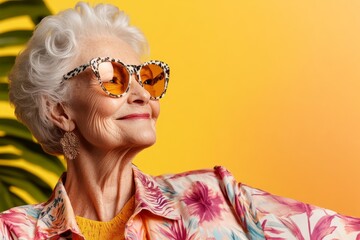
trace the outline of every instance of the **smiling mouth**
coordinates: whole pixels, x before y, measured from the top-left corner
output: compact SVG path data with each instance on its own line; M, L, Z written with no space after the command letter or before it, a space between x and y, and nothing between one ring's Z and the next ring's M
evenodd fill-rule
M121 120L126 120L130 119L128 120L135 119L150 119L150 115L149 113L146 113L142 114L131 114L124 116L118 119Z

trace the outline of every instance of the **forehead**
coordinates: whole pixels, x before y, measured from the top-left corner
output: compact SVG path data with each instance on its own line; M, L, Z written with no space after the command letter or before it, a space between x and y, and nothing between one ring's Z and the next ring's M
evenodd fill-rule
M132 64L136 65L140 64L140 58L130 45L121 39L116 37L108 36L107 37L87 38L83 38L79 40L79 52L78 56L76 60L76 64L79 65L89 62L92 58L99 57L109 57L116 58L120 59L123 63L128 64Z

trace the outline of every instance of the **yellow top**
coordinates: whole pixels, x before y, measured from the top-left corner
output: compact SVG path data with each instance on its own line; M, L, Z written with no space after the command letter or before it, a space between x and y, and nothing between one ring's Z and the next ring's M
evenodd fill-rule
M113 239L119 239L123 240L124 238L125 225L128 220L132 214L134 210L135 200L134 195L125 205L118 215L111 220L107 222L103 222L89 219L78 216L76 216L76 220L79 227L82 233L86 240L90 240Z

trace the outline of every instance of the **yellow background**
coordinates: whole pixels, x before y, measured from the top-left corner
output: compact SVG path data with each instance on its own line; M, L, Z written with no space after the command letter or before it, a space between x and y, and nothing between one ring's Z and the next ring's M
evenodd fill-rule
M200 168L210 168L215 165L224 165L243 183L277 194L331 209L347 215L360 216L359 170L360 166L360 2L353 0L272 0L232 0L212 1L206 0L184 1L155 0L147 1L137 0L115 1L106 1L114 3L130 15L132 23L140 27L148 38L151 48L150 58L168 62L171 68L170 86L166 97L161 101L162 113L158 123L158 141L156 145L146 150L138 156L135 162L141 169L152 174L176 172ZM48 6L54 12L74 6L75 0L51 1L47 0ZM31 26L29 19L23 18L18 21L9 21L0 26L1 32L20 24L26 28ZM1 116L9 116L13 110L1 104ZM10 48L9 52L19 51Z

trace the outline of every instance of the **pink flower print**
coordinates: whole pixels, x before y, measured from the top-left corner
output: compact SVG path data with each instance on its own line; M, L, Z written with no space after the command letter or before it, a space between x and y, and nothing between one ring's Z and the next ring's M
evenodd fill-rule
M250 206L250 203L242 203L242 200L238 199L240 198L239 196L235 196L235 209L237 214L241 219L240 224L242 228L246 232L248 232L248 228L246 222L246 216L247 210L245 204L249 204ZM255 220L254 221L255 223Z
M263 231L264 229L265 234L269 233L267 232L275 234L280 234L284 232L279 229L277 229L271 226L267 226L267 220L266 220L261 224ZM272 237L268 237L268 239L270 238Z
M312 231L309 228L310 239L319 240L324 238L329 235L333 233L336 228L335 226L331 226L332 219L336 216L332 215L326 215L319 219L314 228ZM302 234L298 223L297 225L291 218L287 219L285 219L279 218L279 219L291 232L296 239L303 240L307 239ZM276 238L272 238L267 236L267 239L278 239ZM272 232L275 233L277 232Z
M350 217L346 216L339 216L343 221L345 226L345 230L348 234L349 233L356 231L360 231L360 219ZM359 235L358 234L360 240L360 233Z
M289 218L290 219L280 219L282 218L278 219L289 229L295 238L296 239L301 240L305 240L305 238L303 236L299 227L294 221ZM269 238L271 239L277 239L275 238ZM268 238L266 235L267 239L269 239Z
M232 176L230 172L225 168L220 166L217 166L214 168L217 173L219 174L222 179L226 178L227 177Z
M189 191L185 195L183 200L189 208L189 212L193 215L199 216L201 222L206 221L210 221L216 218L220 217L221 208L220 206L223 202L222 198L218 194L214 194L212 190L206 185L201 182L197 181L198 182L194 182Z
M140 203L140 207L145 208L151 208L155 211L162 214L168 213L172 211L173 211L173 209L171 205L170 207L169 201L165 198L160 189L157 185L153 184L155 183L149 179L144 175L137 173L137 179L142 183L137 185L136 194L135 193L136 200ZM146 195L146 198L142 197L142 195Z
M292 216L292 215L305 213L309 217L307 218L311 217L314 207L310 205L291 199L281 197L272 195L264 192L264 193L259 194L266 199L262 200L265 202L265 201L269 203L275 203L273 204L267 204L265 207L268 209L259 209L260 212L267 214L275 214L286 217Z
M169 240L192 240L195 238L195 234L191 234L190 236L189 232L191 227L188 229L185 227L181 221L175 221L173 225L167 226L168 229L162 228L159 229L162 234Z
M315 226L311 234L311 239L323 239L328 235L332 234L336 228L335 226L331 226L332 219L336 216L332 215L326 215L319 219L319 220Z

